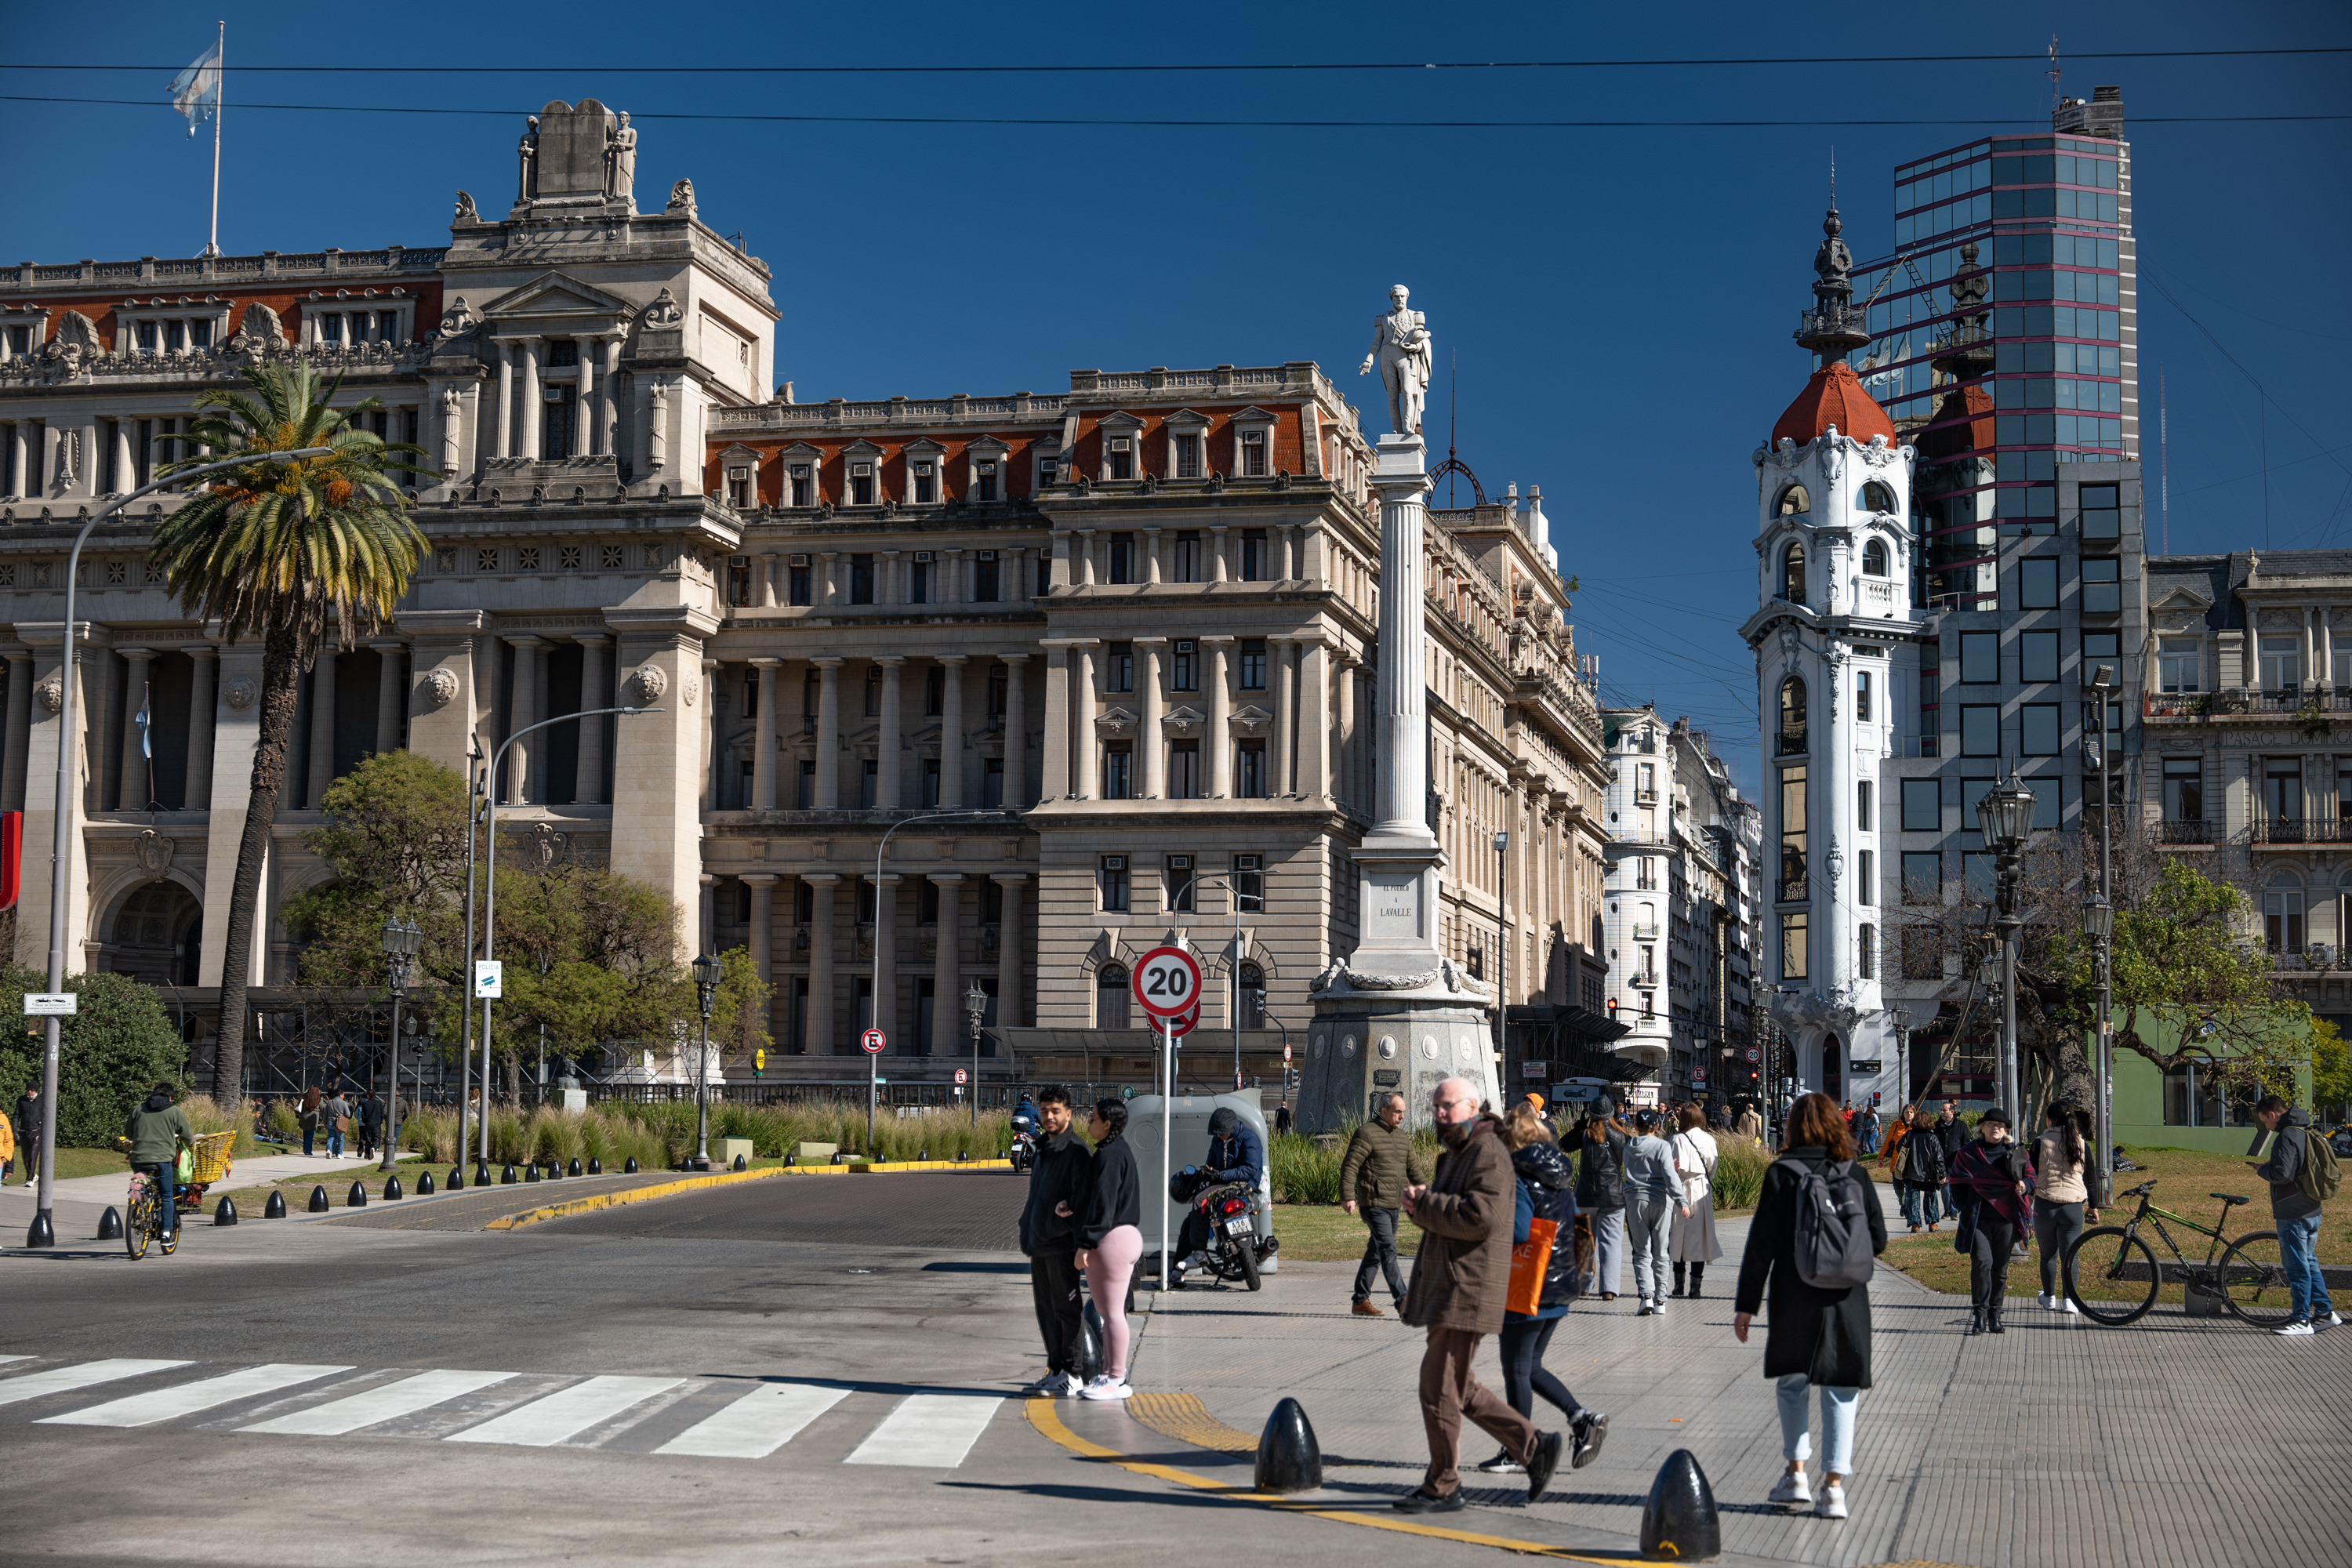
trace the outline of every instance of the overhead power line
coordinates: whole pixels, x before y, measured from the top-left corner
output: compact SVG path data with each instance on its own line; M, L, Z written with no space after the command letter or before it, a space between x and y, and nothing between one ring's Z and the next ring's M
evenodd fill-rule
M2021 124L2014 120L1991 118L1715 120L1392 120L1095 117L1076 116L839 115L632 111L634 121L758 123L1037 127L1044 128L1425 130L1541 130L1997 127ZM487 109L333 104L243 103L239 110L359 114L437 115L513 118L537 112L535 108ZM2349 120L2352 114L2273 114L2268 115L2138 116L2134 124L2305 122ZM0 101L151 108L174 112L169 103L142 99L0 94Z
M1507 60L1286 62L1025 63L719 65L509 65L242 64L238 73L350 73L353 74L506 75L572 72L603 75L899 75L1304 73L1423 71L1567 70L1916 64L2044 63L2042 52L1969 54L1857 55L1800 57L1706 57ZM2321 56L2352 53L2352 47L2299 47L2280 48L2106 51L2068 50L2069 60L2128 60ZM178 65L0 64L0 69L47 71L177 71Z

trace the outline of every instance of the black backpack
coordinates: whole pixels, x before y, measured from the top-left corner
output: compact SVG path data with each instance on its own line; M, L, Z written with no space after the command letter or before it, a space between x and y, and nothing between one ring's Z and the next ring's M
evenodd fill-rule
M1793 1237L1794 1264L1802 1281L1816 1289L1833 1291L1867 1284L1875 1268L1875 1256L1864 1201L1853 1162L1827 1162L1819 1171L1797 1163L1800 1178Z

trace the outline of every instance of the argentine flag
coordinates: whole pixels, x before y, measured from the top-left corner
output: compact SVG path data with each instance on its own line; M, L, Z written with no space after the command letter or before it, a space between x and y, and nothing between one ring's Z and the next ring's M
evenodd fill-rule
M204 121L217 111L220 100L222 53L219 42L178 74L171 83L172 106L188 119L191 139Z

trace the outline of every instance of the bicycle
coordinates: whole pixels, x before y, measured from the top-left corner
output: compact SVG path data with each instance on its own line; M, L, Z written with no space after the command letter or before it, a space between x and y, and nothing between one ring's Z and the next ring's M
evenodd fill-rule
M144 1170L134 1172L123 1236L127 1252L133 1260L142 1258L152 1244L160 1241L163 1254L169 1257L176 1251L181 1226L175 1224L167 1235L163 1228L164 1215L156 1182Z
M2173 1257L2176 1277L2188 1289L2219 1297L2236 1318L2252 1326L2269 1328L2285 1323L2292 1315L2291 1295L2275 1231L2252 1232L2235 1238L2152 1204L2154 1179L2120 1195L2139 1199L2137 1210L2124 1226L2104 1226L2087 1230L2068 1248L2063 1264L2066 1295L2086 1318L2104 1326L2124 1326L2149 1311L2165 1279L2151 1247L2138 1234L2143 1222L2150 1223ZM2182 1253L2163 1223L2168 1220L2211 1238L2202 1263L2192 1263ZM2224 1205L2223 1226L2230 1209L2251 1201L2242 1195L2210 1194ZM2086 1282L2098 1290L2096 1298L2084 1292Z

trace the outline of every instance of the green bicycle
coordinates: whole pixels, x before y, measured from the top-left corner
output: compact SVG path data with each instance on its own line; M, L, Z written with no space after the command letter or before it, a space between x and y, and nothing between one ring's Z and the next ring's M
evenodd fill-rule
M2143 1223L2149 1224L2172 1255L2172 1278L2189 1288L2220 1299L2237 1318L2251 1325L2271 1329L2287 1321L2292 1313L2291 1294L2275 1231L2251 1233L2231 1240L2224 1233L2151 1204L2153 1180L2120 1195L2139 1199L2138 1208L2125 1225L2087 1229L2067 1250L2063 1265L2066 1294L2086 1318L2104 1326L2122 1326L2135 1321L2150 1310L2166 1279L2152 1249L2139 1234ZM2210 1238L2204 1260L2193 1263L2184 1256L2163 1223L2168 1220ZM2226 1211L2251 1200L2243 1196L2215 1193Z

